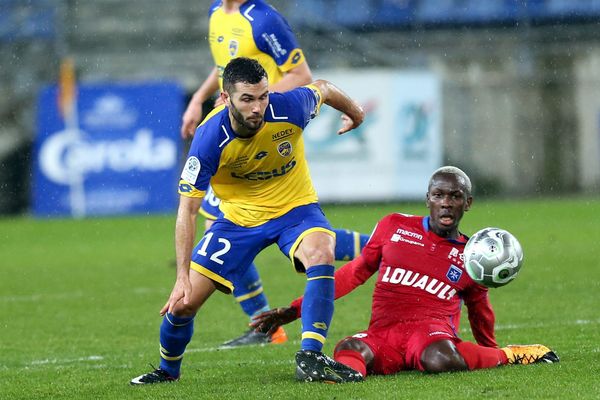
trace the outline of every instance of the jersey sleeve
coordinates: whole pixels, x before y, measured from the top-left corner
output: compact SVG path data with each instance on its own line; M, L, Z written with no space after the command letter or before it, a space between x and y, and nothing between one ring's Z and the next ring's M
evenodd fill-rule
M266 4L256 4L255 8L241 9L242 13L246 13L247 18L252 18L254 40L258 49L271 56L281 71L286 72L305 62L305 57L291 28L286 20L276 9Z
M287 92L277 94L284 97L284 102L287 103L288 114L290 121L304 129L313 118L318 114L323 103L321 92L317 86L313 85L309 85L305 86L299 87ZM277 95L275 92L273 95Z
M204 197L209 185L211 177L216 173L218 162L218 156L213 149L215 139L208 133L212 124L203 124L198 127L191 145L186 162L182 171L179 183L179 194L188 197Z
M495 337L494 327L495 321L495 316L488 295L488 289L477 284L473 285L463 292L463 299L467 308L469 321L473 335L478 344L487 347L498 347Z

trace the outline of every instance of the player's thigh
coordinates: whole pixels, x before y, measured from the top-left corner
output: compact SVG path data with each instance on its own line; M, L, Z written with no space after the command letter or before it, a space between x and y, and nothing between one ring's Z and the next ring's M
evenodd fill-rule
M298 207L273 222L280 231L277 241L281 251L290 258L295 268L299 272L305 272L305 262L307 266L322 264L329 264L333 263L335 246L335 234L320 207L317 203L307 205Z
M217 289L230 294L234 287L234 282L238 281L238 277L244 274L245 270L264 246L264 239L259 229L241 227L223 219L218 219L205 234L193 250L191 264L191 269L215 282Z

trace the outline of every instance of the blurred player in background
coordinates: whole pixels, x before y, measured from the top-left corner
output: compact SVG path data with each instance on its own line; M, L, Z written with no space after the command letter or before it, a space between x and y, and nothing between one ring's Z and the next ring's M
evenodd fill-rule
M292 31L286 20L272 6L261 0L218 0L212 3L209 13L209 43L215 66L204 82L194 94L182 118L181 134L183 138L191 138L202 117L202 106L218 89L222 88L222 73L225 66L232 59L238 57L247 57L257 60L268 73L269 90L273 92L284 92L312 81L311 71ZM252 263L246 274L235 283L234 296L242 309L250 318L270 309L256 266ZM335 229L336 237L335 260L349 260L357 257L369 236L354 231ZM250 329L239 337L224 343L221 347L225 348L256 344L273 343L283 343L288 339L282 327L270 336ZM204 229L208 230L219 214L219 200L209 187L199 212L206 218ZM215 103L215 107L221 105L222 101L220 97Z
M335 299L346 295L377 273L377 280L374 291L370 323L368 329L340 341L334 351L334 359L363 374L391 374L404 370L419 370L432 373L487 368L508 364L552 363L560 361L553 351L542 345L512 345L499 349L495 339L494 328L495 317L488 296L488 289L474 282L463 269L462 253L468 238L459 232L459 222L472 203L471 182L463 171L455 167L442 167L434 172L430 179L425 202L431 213L426 217L392 213L380 221L360 257L346 264L335 273ZM259 329L266 330L298 318L304 310L301 298L294 301L290 307L275 309L259 316L254 325ZM477 344L461 340L457 335L462 301L466 304L472 332ZM296 376L301 380L343 382L336 375L324 370L315 375L308 373L300 363Z
M305 158L302 132L311 119L317 115L322 104L327 104L344 113L340 135L355 128L364 120L364 112L359 105L331 83L320 80L284 93L269 93L266 72L257 61L247 58L235 58L227 64L223 74L223 105L213 110L196 130L179 185L180 200L175 231L177 263L177 278L169 299L160 312L164 317L160 330L160 368L131 380L134 385L167 382L178 380L183 355L193 333L195 314L216 289L230 294L241 276L245 275L252 261L261 250L274 243L287 255L297 272L305 272L307 277L304 298L301 349L296 354L296 364L309 362L317 368L327 370L350 381L363 378L355 371L330 359L321 352L333 314L335 235L319 205ZM221 201L219 217L194 248L197 214L210 182Z

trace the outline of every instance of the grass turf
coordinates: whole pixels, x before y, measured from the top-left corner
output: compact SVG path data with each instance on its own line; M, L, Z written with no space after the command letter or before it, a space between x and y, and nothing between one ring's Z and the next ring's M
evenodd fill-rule
M216 346L244 331L246 319L231 297L216 293L201 310L196 321L196 332L186 354L180 383L147 387L129 387L128 380L158 363L158 311L167 299L174 279L173 216L163 216L69 220L0 219L0 398L65 398L227 398L242 399L269 398L286 399L325 398L363 399L374 398L598 398L600 394L600 295L600 245L599 200L584 198L559 200L478 201L464 219L462 229L467 235L484 226L500 226L517 235L525 251L525 265L515 283L490 291L497 318L497 339L501 345L512 343L545 343L561 356L560 364L506 367L479 371L433 375L411 372L385 377L369 377L365 383L344 385L305 384L295 382L293 356L299 345L299 322L295 322L287 328L290 341L284 345L217 351ZM293 272L286 258L273 246L259 255L257 261L271 305L280 307L304 291L304 277ZM325 351L330 354L336 341L368 326L372 280L338 302ZM393 211L421 214L427 211L422 203L357 206L328 206L324 208L333 226L370 232L379 218ZM460 336L472 340L465 317Z

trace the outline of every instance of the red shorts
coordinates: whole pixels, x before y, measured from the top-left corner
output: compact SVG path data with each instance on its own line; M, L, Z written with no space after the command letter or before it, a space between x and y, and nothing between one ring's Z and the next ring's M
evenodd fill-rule
M456 335L451 325L441 320L423 320L398 323L381 328L372 326L368 330L357 333L351 337L367 344L374 354L374 363L368 371L373 374L393 374L403 370L424 370L420 361L420 356L424 349L434 342L442 340L450 340L456 343L461 341Z

